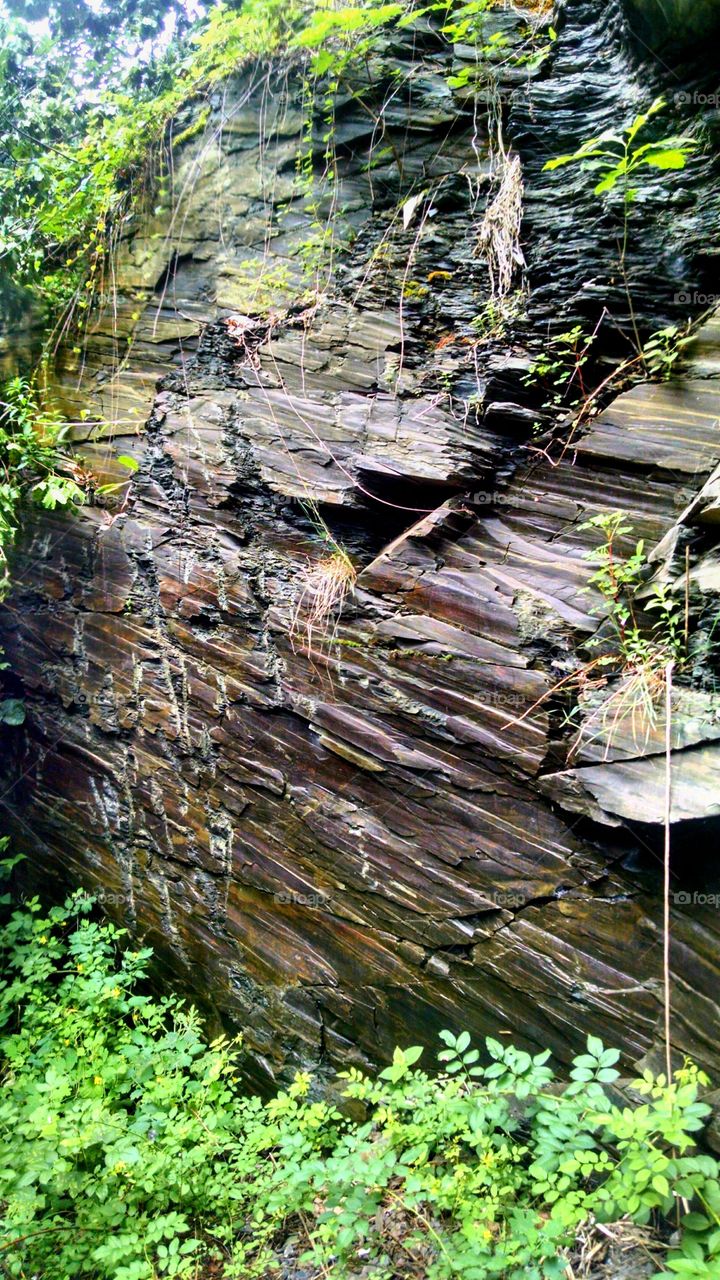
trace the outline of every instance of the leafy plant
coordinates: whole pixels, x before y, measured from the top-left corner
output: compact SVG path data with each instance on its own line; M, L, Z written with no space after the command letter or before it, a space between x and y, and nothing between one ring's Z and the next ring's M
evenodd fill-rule
M600 531L604 537L604 543L586 554L597 567L588 582L588 587L598 590L603 600L608 619L615 634L622 663L631 666L649 662L659 666L682 661L686 645L686 639L682 629L683 607L664 584L652 583L648 597L643 602L645 609L653 611L658 615L649 637L643 632L636 615L636 597L648 574L648 569L643 540L638 541L632 555L625 557L618 553L617 542L633 532L621 512L599 513L580 527ZM602 636L589 641L590 647L603 644Z
M388 1278L407 1265L428 1280L562 1280L578 1232L586 1222L659 1221L680 1213L681 1229L662 1274L709 1275L720 1265L720 1187L717 1162L694 1147L710 1108L698 1100L707 1079L689 1063L669 1082L646 1071L622 1105L607 1096L606 1087L618 1084L618 1054L591 1035L565 1083L555 1080L548 1051L532 1054L492 1039L475 1048L468 1033L443 1032L439 1075L420 1070L421 1047L396 1049L392 1063L374 1078L351 1068L339 1077L356 1119L321 1097L305 1071L268 1102L243 1095L237 1074L242 1046L224 1039L206 1043L198 1015L173 997L156 999L143 992L150 951L126 951L123 930L92 918L90 897L80 892L47 911L33 898L10 913L0 936L0 1055L4 1086L0 1103L0 1264L9 1277L40 1275L46 1280L159 1280L164 1276L198 1277L218 1266L229 1280L257 1280L275 1272L289 1249L310 1275L345 1280L361 1267Z
M61 447L67 428L59 413L41 406L37 393L27 380L17 377L6 384L0 406L0 563L0 590L8 585L7 551L17 532L22 504L26 501L50 510L60 507L71 508L82 504L84 497L82 489L69 473L72 465L63 456Z
M570 409L578 409L581 414L593 399L585 384L583 370L589 359L596 333L586 334L580 325L575 325L572 329L554 336L549 342L547 349L535 357L524 380L527 386L539 386L544 391L546 398L542 406L544 413L555 416Z
M547 397L542 407L545 414L556 419L571 411L573 420L572 430L565 441L563 451L568 447L576 430L598 411L610 389L622 388L641 367L647 376L664 382L672 377L685 347L691 340L690 333L673 324L652 334L633 356L620 361L599 385L589 386L586 382L584 371L604 317L604 312L593 332L587 335L579 325L550 339L546 350L535 356L524 382L529 386L538 385L546 391ZM539 421L536 425L538 432L543 428Z
M584 590L598 592L601 603L592 610L604 620L584 646L593 656L551 688L526 712L526 716L548 699L574 695L566 715L566 724L580 724L568 754L570 759L581 745L600 739L608 752L618 731L628 721L635 743L645 742L655 726L676 672L682 671L688 661L689 643L684 601L663 582L650 580L651 571L641 539L628 556L622 551L620 542L633 534L622 512L601 512L580 526L581 531L599 532L603 541L584 555L594 567Z
M635 182L643 171L677 171L685 168L688 158L697 147L696 141L687 135L669 136L645 142L639 140L654 118L667 106L665 98L661 96L654 100L648 109L640 114L620 133L610 129L588 140L573 152L548 160L544 166L545 170L553 170L572 164L578 164L598 179L594 187L594 194L607 199L619 188L622 199L623 232L619 255L619 263L625 284L638 353L643 349L635 320L626 268L631 210L638 197L639 189Z
M670 378L675 370L675 365L682 357L683 349L691 340L688 334L675 325L670 325L656 332L648 339L643 348L643 359L648 372L661 380L666 380Z
M656 141L638 143L638 136L652 119L666 107L666 100L661 96L656 98L646 112L638 114L622 133L608 130L582 144L575 152L549 160L544 166L547 171L580 161L586 169L600 177L594 189L596 195L610 194L620 185L624 204L630 204L637 198L638 190L630 182L642 169L681 170L685 167L688 157L697 145L694 140L686 136L668 136Z
M471 323L480 340L504 339L513 324L524 317L527 303L527 295L523 290L519 289L504 297L488 299L479 313L472 319Z
M688 649L684 605L664 582L647 582L650 571L641 539L628 557L621 553L618 543L633 532L621 512L599 513L580 528L600 531L605 541L585 555L596 566L586 589L599 592L604 623L585 646L598 654L552 689L552 693L576 691L577 699L568 714L568 721L581 717L579 730L570 751L571 757L580 745L601 738L608 752L619 729L628 722L636 744L647 739L666 700L676 672L684 666ZM642 617L643 613L656 615L652 624Z

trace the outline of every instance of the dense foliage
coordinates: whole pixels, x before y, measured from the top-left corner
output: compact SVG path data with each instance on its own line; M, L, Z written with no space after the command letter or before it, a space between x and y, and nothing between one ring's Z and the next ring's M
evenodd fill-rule
M102 281L106 255L147 180L154 146L163 140L171 148L185 131L168 129L178 110L250 62L281 55L307 61L310 50L323 46L321 71L332 70L331 42L347 43L356 58L361 34L404 15L407 5L373 3L331 11L311 0L247 0L241 5L218 3L212 5L130 0L87 8L81 0L73 6L51 5L44 23L28 21L36 16L34 6L0 2L0 314L13 315L27 305L29 290L47 304L51 314L73 302L73 311L87 310ZM474 7L485 9L491 0L474 0ZM198 18L188 33L189 16Z
M75 6L51 5L44 23L27 21L36 16L32 5L0 4L0 301L6 316L24 306L29 286L54 309L69 302L82 284L95 289L106 252L145 177L149 154L179 107L220 78L224 78L250 55L273 51L292 20L295 4L282 5L276 0L251 0L238 13L218 4L188 39L182 39L192 8L180 2L132 0L94 6L89 14L79 0ZM76 304L82 310L90 304L87 297Z
M296 1L248 0L239 12L219 3L203 18L207 6L187 0L77 0L37 4L29 0L0 0L0 323L10 327L30 307L45 306L45 347L52 347L52 323L61 318L63 331L77 323L108 287L104 275L112 247L148 176L153 153L179 108L252 57L270 53L285 37L299 11ZM0 392L0 595L7 584L7 550L19 526L23 499L49 508L77 506L84 497L60 448L67 427L33 382L15 377Z
M236 1074L241 1045L223 1039L207 1044L198 1015L174 998L154 999L143 991L149 952L121 950L122 930L93 918L90 899L80 894L47 911L34 899L9 913L2 933L0 1159L1 1268L6 1276L143 1280L164 1276L201 1276L213 1257L225 1278L274 1275L281 1251L294 1240L312 1274L344 1278L371 1264L373 1277L549 1280L565 1276L564 1252L587 1220L663 1219L677 1208L683 1215L682 1244L669 1255L667 1275L708 1276L720 1265L720 1171L713 1157L696 1153L693 1137L709 1111L697 1098L704 1077L688 1064L670 1086L647 1073L635 1086L635 1102L620 1107L607 1097L619 1055L591 1037L564 1087L554 1082L547 1051L535 1056L489 1039L482 1056L466 1034L443 1033L440 1075L419 1070L420 1047L396 1051L392 1064L373 1079L353 1069L342 1076L343 1098L321 1099L306 1073L268 1102L243 1095Z

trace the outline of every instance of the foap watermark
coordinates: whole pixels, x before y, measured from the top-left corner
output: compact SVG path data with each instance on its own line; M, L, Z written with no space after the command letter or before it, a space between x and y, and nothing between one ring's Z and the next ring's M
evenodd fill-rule
M525 708L528 702L528 696L518 692L498 690L489 690L482 695L482 701L487 705L493 705L510 710L519 710Z
M524 906L526 902L526 898L521 892L509 890L510 891L498 891L486 895L494 904L497 908L504 908L512 910L516 910Z
M716 893L691 892L685 891L678 891L673 894L673 900L676 905L695 906L710 906L716 909L720 908L720 892Z
M676 106L700 106L714 108L720 107L720 93L711 93L696 91L690 91L683 90L673 93L673 100Z
M470 492L467 496L467 500L478 505L488 506L492 505L499 506L508 506L512 504L512 500L510 496L505 494L491 491L481 490Z
M327 906L330 900L326 894L319 892L309 893L299 893L291 891L283 891L273 895L274 902L281 905L295 905L311 909L321 909Z
M85 890L81 891L77 896L77 902L91 906L97 904L107 906L119 906L127 903L129 900L128 894L100 889L92 892Z
M680 291L674 295L674 304L698 307L714 307L720 304L720 294L703 293L698 291L686 291Z

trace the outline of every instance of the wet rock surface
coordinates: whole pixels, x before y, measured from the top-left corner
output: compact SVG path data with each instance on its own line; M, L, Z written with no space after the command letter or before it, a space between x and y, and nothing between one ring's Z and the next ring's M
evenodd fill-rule
M27 729L8 733L4 803L15 838L45 882L73 879L99 892L101 903L157 949L163 974L246 1034L248 1075L266 1085L300 1062L319 1070L386 1057L396 1042L431 1043L442 1026L511 1035L567 1061L589 1031L622 1048L626 1065L653 1054L661 1036L662 897L657 769L665 746L662 722L640 738L627 726L608 744L593 736L578 751L553 693L599 625L585 554L598 541L583 525L593 514L618 509L676 579L690 572L695 615L716 611L715 513L720 442L720 343L714 323L703 329L680 380L630 388L550 458L533 443L528 349L553 307L568 320L612 295L613 233L605 244L572 208L572 187L557 187L540 162L565 148L570 119L580 140L637 98L646 77L601 15L569 4L554 65L513 91L510 119L525 168L530 318L522 338L479 343L471 322L488 298L488 269L476 251L477 222L491 192L490 125L449 92L444 76L463 56L431 40L412 70L407 47L386 49L375 90L394 64L406 77L383 118L383 148L402 148L403 168L376 156L378 122L351 102L338 115L340 206L336 274L309 292L301 267L314 220L296 186L295 159L303 127L292 85L260 73L216 102L208 132L178 153L174 213L146 214L120 250L117 311L97 317L80 365L69 349L57 373L79 453L97 483L120 486L72 521L49 515L30 527L16 554L14 593L2 608L2 642L28 709ZM672 903L676 1047L716 1072L720 919L713 899L718 714L708 653L705 688L678 694L675 752L676 900ZM700 198L711 161L700 161L677 188L684 214L641 241L639 315L648 330L667 318L680 251L692 282L708 280L712 230ZM353 573L327 617L307 620L314 576L341 545ZM598 97L580 98L570 64L606 43L614 58ZM529 17L506 12L501 21L520 40ZM129 452L140 466L130 475L117 458ZM397 215L419 188L416 214ZM527 121L538 116L540 133L530 145Z

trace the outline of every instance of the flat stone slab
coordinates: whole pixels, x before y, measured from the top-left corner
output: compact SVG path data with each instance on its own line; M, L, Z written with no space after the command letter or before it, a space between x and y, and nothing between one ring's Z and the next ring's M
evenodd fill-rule
M664 756L654 756L575 769L564 773L545 776L541 785L545 792L574 810L598 818L597 807L612 816L639 823L663 825L666 811L666 765ZM671 769L672 782L670 819L672 823L720 816L720 746L710 745L673 753Z

